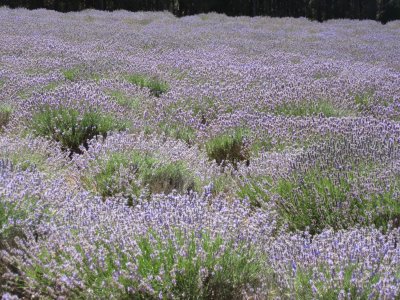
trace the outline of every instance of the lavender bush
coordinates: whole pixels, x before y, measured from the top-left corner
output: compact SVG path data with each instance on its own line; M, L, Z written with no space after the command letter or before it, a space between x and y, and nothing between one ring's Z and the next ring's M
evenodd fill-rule
M381 299L398 299L400 295L400 80L399 21L390 22L384 26L372 21L333 20L320 24L305 19L237 18L214 14L176 18L169 13L88 11L64 14L43 10L31 11L1 7L0 13L0 293L3 299Z

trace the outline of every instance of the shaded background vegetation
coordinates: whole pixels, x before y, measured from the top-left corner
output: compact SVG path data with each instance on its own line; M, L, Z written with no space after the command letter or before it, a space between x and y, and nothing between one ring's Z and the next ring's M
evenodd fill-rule
M378 20L384 23L388 21L400 18L400 0L0 0L0 5L6 5L13 8L20 7L25 7L30 9L45 8L52 9L63 12L74 11L92 8L103 10L114 10L123 9L131 11L137 11L141 10L150 11L160 11L167 10L179 16L189 15L201 13L213 12L224 13L230 16L237 16L242 15L255 16L264 15L276 17L306 17L320 21L341 18Z

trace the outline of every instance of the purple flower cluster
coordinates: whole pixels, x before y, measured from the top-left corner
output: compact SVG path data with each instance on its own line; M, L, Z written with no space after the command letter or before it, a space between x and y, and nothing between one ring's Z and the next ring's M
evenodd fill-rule
M0 130L0 293L1 299L28 298L142 299L235 298L270 299L397 299L400 295L400 57L399 21L391 22L384 26L372 21L333 20L320 24L303 19L230 17L214 14L176 18L169 13L88 11L64 14L43 10L32 11L0 7L0 107L9 107L10 117ZM79 152L71 154L58 141L36 136L32 129L36 114L42 107L77 112L76 127L65 117L63 130L74 138L74 128L92 129L80 119L86 112L109 116L128 125L125 132L108 132L87 141ZM148 156L156 166L183 165L196 183L196 189L152 194L136 173L138 169L132 161L132 153ZM333 229L332 223L314 224L319 230L294 230L289 218L284 218L278 204L285 202L290 213L302 205L292 200L310 201L309 207L329 218L330 207L352 225ZM243 134L238 148L246 152L246 160L218 165L207 153L207 144L218 150L229 144L229 135L237 129ZM93 180L117 185L125 193L104 197L85 181L90 175ZM133 76L168 84L168 89L156 94L149 88L128 80ZM126 206L131 180L142 190L132 205ZM52 124L49 132L57 132L59 113L48 124L44 113L40 125ZM174 169L164 168L171 181L178 180ZM356 206L362 214L355 216L345 212ZM380 229L376 215L389 218ZM150 178L159 169L140 170ZM321 186L324 182L333 183L338 187Z

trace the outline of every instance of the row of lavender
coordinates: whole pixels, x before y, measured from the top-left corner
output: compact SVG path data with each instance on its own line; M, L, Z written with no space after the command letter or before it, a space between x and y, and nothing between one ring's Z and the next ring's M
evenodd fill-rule
M289 298L294 299L394 299L400 295L400 50L400 22L392 22L384 26L370 21L332 21L320 24L301 19L233 18L212 14L177 19L168 13L86 12L62 14L44 10L32 11L0 8L0 292L4 298L183 299Z

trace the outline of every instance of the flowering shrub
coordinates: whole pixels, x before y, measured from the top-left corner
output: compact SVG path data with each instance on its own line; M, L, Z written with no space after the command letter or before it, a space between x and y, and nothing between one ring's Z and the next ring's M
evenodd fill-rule
M139 196L147 187L150 193L170 193L174 190L181 193L187 192L195 188L195 181L193 176L186 165L181 161L177 161L168 163L158 161L155 157L137 152L120 153L116 152L105 158L94 161L83 178L84 185L100 194L101 196L106 197L118 195L124 195L128 198L135 196Z
M383 25L369 21L334 20L321 24L304 19L248 17L232 18L217 14L176 18L169 13L115 11L111 12L88 11L64 14L43 10L12 9L1 7L0 17L0 297L7 299L121 299L398 299L400 295L400 216L399 185L400 163L400 58L399 21Z
M237 162L245 160L249 158L245 144L245 140L246 130L239 128L234 130L233 129L233 133L227 133L217 136L206 142L205 148L208 156L211 160L215 160L217 164L221 164L227 162L231 163L235 165Z
M400 223L400 204L396 199L399 192L398 177L386 178L381 175L358 167L358 169L339 172L330 169L328 174L317 169L311 170L303 174L294 174L288 178L280 179L275 182L267 178L257 178L243 185L238 194L242 197L250 199L256 206L265 206L265 200L273 203L282 218L288 225L290 230L308 231L312 234L321 232L324 228L345 229L360 225L370 225L374 224L377 228L381 227L385 230L392 226L398 227Z
M82 116L76 109L64 108L53 109L49 107L43 107L33 117L31 126L34 133L39 136L48 137L56 142L60 142L63 147L73 152L81 152L80 146L87 147L87 141L98 135L106 136L109 131L114 130L124 130L126 125L116 120L111 116L105 116L98 112L92 111L84 112Z
M49 253L45 250L40 253L38 261L30 267L25 270L39 287L47 287L54 289L66 286L68 290L67 297L93 297L97 298L120 297L154 298L173 297L200 298L206 299L210 297L226 298L238 296L250 285L256 287L260 285L261 274L265 272L263 264L258 262L254 252L246 247L234 247L220 238L212 239L206 234L199 233L199 237L192 235L187 235L177 232L176 235L167 239L156 236L150 233L148 237L137 237L137 252L115 249L106 244L97 243L93 250L101 256L88 257L86 252L77 245L75 254L87 256L81 262L82 266L77 266L80 275L77 279L89 290L82 290L77 283L69 279L71 275L68 271L61 270L60 274L54 273L44 266L49 263L58 262L59 267L70 257L70 253ZM56 278L60 276L60 284L48 278L43 278L43 274L51 274ZM57 295L55 291L48 296Z
M37 238L40 233L39 224L46 219L44 213L47 209L45 202L42 201L41 194L43 191L42 177L38 173L34 172L21 171L17 169L8 161L4 160L0 160L0 177L2 185L0 192L0 252L11 247L16 247L15 240L18 237L24 237L27 229ZM8 263L3 261L0 265L0 277L7 271ZM0 293L2 290L3 285L0 285Z

